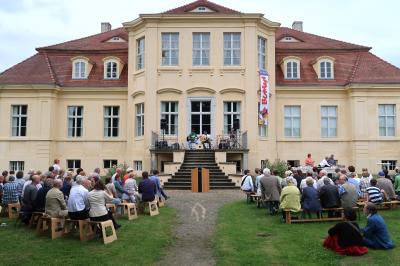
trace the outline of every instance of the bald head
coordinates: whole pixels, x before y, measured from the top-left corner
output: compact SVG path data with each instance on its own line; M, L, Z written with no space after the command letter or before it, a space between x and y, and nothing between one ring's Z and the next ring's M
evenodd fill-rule
M60 189L61 188L63 183L62 182L60 179L57 179L53 181L53 187L56 188Z
M41 179L42 178L38 175L33 175L32 178L32 183L36 184L40 184L39 183Z

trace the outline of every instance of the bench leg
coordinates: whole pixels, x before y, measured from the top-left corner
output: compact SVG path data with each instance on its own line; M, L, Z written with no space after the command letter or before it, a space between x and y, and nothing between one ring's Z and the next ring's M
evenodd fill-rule
M51 218L51 235L52 239L54 239L59 238L63 236L63 229L64 223L63 219L55 218Z
M149 204L149 212L150 216L154 216L159 214L159 210L157 205L157 201L155 201L147 203Z
M80 238L81 241L86 241L94 238L95 234L95 230L94 232L92 225L89 222L89 220L79 220L79 224Z
M104 244L108 244L116 240L117 240L117 236L115 230L115 229L111 220L107 220L109 221L101 222L101 224L100 222L102 231L103 239ZM111 235L107 236L107 228L111 229Z
M138 218L137 209L136 210L136 205L133 206L128 208L127 212L128 214L128 220L132 220Z

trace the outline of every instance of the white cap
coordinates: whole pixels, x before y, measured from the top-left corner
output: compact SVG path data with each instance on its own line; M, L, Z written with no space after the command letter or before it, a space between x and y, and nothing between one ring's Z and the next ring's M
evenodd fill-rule
M128 167L126 171L127 172L132 172L134 169L130 167Z

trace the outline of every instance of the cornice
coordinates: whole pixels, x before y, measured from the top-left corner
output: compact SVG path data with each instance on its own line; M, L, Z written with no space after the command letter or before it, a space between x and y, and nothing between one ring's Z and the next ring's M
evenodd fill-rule
M172 93L178 94L182 94L182 91L178 89L172 88L161 88L163 89L158 89L157 92L157 94Z

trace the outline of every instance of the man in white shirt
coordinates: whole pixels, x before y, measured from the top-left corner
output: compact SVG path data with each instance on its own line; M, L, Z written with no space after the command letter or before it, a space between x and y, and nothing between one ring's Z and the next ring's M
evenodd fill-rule
M121 178L122 179L123 177L121 176L122 170L122 168L118 167L117 169L116 167L116 172L112 175L111 182L114 183L116 175L118 174Z
M321 170L319 173L319 177L320 177L318 181L317 182L317 188L315 188L319 191L325 184L324 183L324 179L326 178L328 179L330 184L334 185L334 183L327 175L327 171L325 170Z
M72 186L68 200L67 209L68 207L68 213L69 217L73 220L84 220L88 218L89 218L88 190L87 190L83 185L85 181L85 177L77 175L75 183Z
M324 157L326 158L324 159L319 163L320 167L330 167L330 165L327 160L328 160L328 157Z
M256 175L257 173L256 179L256 183L255 187L257 191L257 195L261 195L261 189L260 180L264 175L261 171L261 169L257 168L255 170ZM267 169L270 170L267 168L265 168L264 171Z
M241 185L241 189L245 192L253 192L254 187L253 184L252 178L250 174L250 170L245 170L244 173L245 174L242 178Z
M59 164L60 164L60 160L58 159L54 159L54 163L53 167L56 172L57 170L57 174L61 169L61 168Z

